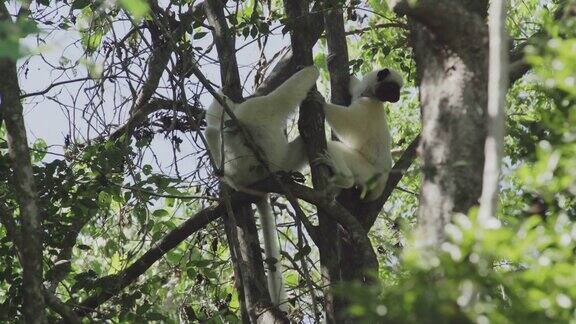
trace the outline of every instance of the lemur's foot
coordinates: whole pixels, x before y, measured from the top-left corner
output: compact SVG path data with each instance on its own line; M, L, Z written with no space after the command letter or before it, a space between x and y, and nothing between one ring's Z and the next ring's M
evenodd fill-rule
M336 198L340 192L341 191L341 187L335 182L333 177L332 177L330 178L329 178L323 191L324 191L325 195L332 200L336 200Z
M336 169L330 154L329 154L325 152L320 154L317 158L312 161L312 166L317 166L324 165L328 167L333 171Z
M383 188L381 180L382 180L383 174L381 173L377 173L371 177L368 181L361 186L361 193L360 198L366 201L370 201L374 200L378 198L382 192Z
M275 174L277 174L281 180L285 182L289 182L293 181L295 182L302 183L306 181L305 177L302 173L295 171L279 171Z

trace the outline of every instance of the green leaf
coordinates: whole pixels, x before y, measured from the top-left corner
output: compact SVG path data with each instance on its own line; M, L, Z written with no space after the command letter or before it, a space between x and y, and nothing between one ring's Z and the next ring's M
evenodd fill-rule
M45 156L47 152L47 147L48 149L47 143L42 139L37 139L34 143L32 147L32 157L34 162L38 162L42 160Z
M195 34L194 32L193 39L200 39L204 37L207 33L208 32L196 32Z
M169 216L169 212L164 209L158 209L153 212L153 216L158 217L162 217Z
M143 166L142 171L145 175L150 175L152 171L152 166L148 164L147 164Z
M104 208L108 208L110 205L112 200L111 195L104 191L100 191L98 195L98 203L99 207Z
M89 0L75 0L72 5L72 9L82 9L86 7L91 4L91 1Z
M130 13L136 18L139 19L145 16L149 12L150 8L148 4L145 1L141 0L120 0L120 5Z
M95 29L87 30L81 32L81 43L84 48L86 52L91 53L95 51L100 45L104 35L103 31L99 28Z

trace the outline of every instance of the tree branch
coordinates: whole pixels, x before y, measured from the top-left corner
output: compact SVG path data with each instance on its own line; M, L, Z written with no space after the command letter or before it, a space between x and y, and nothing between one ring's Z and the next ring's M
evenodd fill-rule
M238 71L238 67L236 58L235 39L234 35L229 28L227 24L223 9L225 1L219 0L207 0L205 7L206 15L209 23L213 28L212 33L217 52L220 65L222 88L223 93L235 102L242 102L242 90L241 83Z
M146 107L158 87L161 78L167 66L174 49L166 40L162 35L162 28L168 28L165 26L159 26L158 21L153 20L148 22L148 29L151 35L152 43L152 50L148 62L147 78L142 87L130 111L131 116L138 115L137 119L141 119L143 115L138 112ZM179 39L183 36L194 17L201 16L204 9L203 2L198 5L191 6L185 14L181 15L182 19L179 23L171 17L173 23L165 25L178 26L173 30L169 30L171 39ZM158 16L163 16L163 11L155 1L148 1L154 14ZM114 138L119 138L122 134L119 130L127 131L131 131L134 129L127 128L123 129L121 128L113 134Z
M82 322L81 318L75 313L71 307L64 303L58 298L53 294L47 290L44 290L43 293L46 303L50 308L60 315L65 323L70 324L81 324Z
M125 124L113 132L110 136L111 141L119 138L123 135L127 136L131 136L136 128L143 124L148 120L148 116L153 113L164 109L182 112L188 116L194 118L195 122L195 125L200 125L205 111L199 107L188 104L184 104L180 101L177 101L159 98L153 98L145 104L141 106L138 110L134 111Z
M335 0L325 0L324 18L325 26L331 26L325 30L328 50L327 63L330 78L331 102L338 105L349 106L351 99L349 88L350 79L349 70L349 61L343 15L341 5ZM320 231L324 240L323 244L324 254L320 253L321 259L328 269L329 273L330 286L342 281L345 276L342 261L347 253L353 252L355 246L348 246L341 238L347 234L338 229L336 221L320 223ZM327 323L346 322L344 298L333 295L331 286L325 292L325 304ZM362 267L358 267L357 272L363 272ZM361 280L361 275L356 278Z
M489 48L488 106L487 104L488 119L487 136L485 144L485 156L482 187L482 192L478 214L479 221L483 225L487 225L488 221L496 217L496 211L498 204L499 185L500 179L502 159L504 151L505 113L506 95L508 88L508 36L505 25L507 13L507 0L491 0L489 11L489 31L490 35Z
M253 322L288 322L286 315L277 307L272 304L267 288L259 239L252 209L246 205L238 205L233 207L229 199L229 188L224 184L221 191L221 200L228 206L225 221L226 231L237 278L237 290L240 295L241 311L247 311L241 315L244 320L248 318ZM228 27L224 11L225 0L206 0L205 10L209 23L213 28L212 34L217 51L220 64L222 91L226 96L236 102L242 102L242 86L240 80L236 56L235 41L235 35ZM195 64L192 71L196 76L222 106L231 119L238 125L242 136L260 164L270 173L270 168L250 134L238 121L228 106L211 88ZM297 211L299 206L293 206Z

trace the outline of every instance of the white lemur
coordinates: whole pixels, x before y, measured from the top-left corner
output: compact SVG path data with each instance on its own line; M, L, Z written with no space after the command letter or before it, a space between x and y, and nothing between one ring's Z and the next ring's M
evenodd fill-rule
M381 70L374 71L364 76L361 81L352 76L349 87L353 103L348 107L340 106L329 103L324 104L325 117L332 129L337 135L341 142L333 141L328 142L328 162L334 171L333 183L339 188L349 188L355 185L359 187L362 191L361 197L367 201L375 200L382 194L390 171L392 167L391 146L391 138L383 102L398 102L400 95L400 90L403 84L402 76L394 70L386 68Z
M294 75L269 94L265 96L251 98L240 104L234 103L225 98L242 127L249 132L266 160L271 172L285 171L287 172L300 170L308 160L301 137L289 142L285 133L286 123L290 115L294 113L297 107L306 97L309 90L314 86L319 75L317 68L311 66L303 69ZM251 193L255 192L245 187L269 176L264 168L258 161L253 152L247 145L237 126L233 124L221 105L215 99L208 109L206 116L207 126L205 133L207 144L217 166L224 165L223 180L236 190ZM266 262L268 266L268 289L273 303L286 311L286 293L283 283L280 262L280 251L276 229L276 224L268 198L265 194L256 205L260 216L263 234Z

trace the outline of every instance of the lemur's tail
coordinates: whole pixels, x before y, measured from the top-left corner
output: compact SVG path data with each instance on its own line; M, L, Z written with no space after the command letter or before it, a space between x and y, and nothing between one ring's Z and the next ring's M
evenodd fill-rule
M265 262L267 266L267 272L268 290L273 304L278 306L281 310L285 311L289 308L286 302L286 292L283 281L282 272L282 268L280 260L280 249L278 239L276 222L272 210L269 198L269 195L266 195L255 204L260 215L260 219L262 228L264 242L265 256Z

